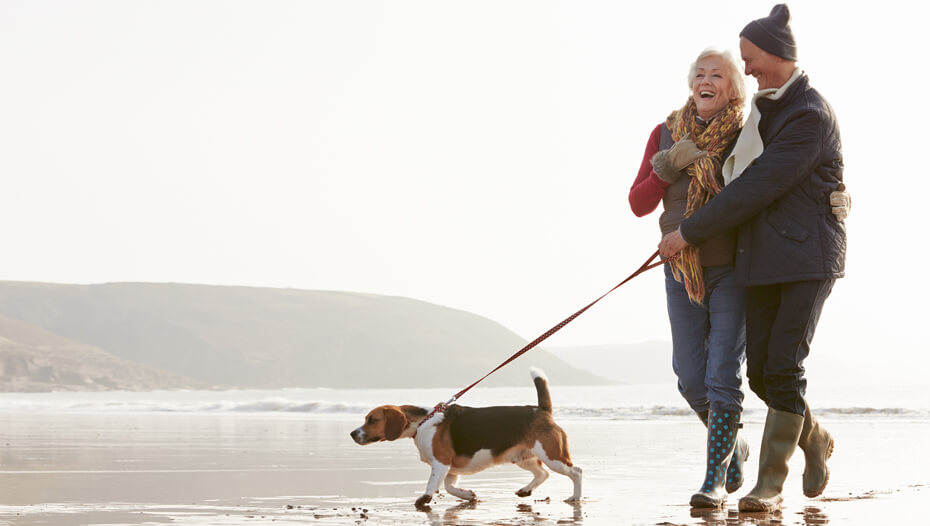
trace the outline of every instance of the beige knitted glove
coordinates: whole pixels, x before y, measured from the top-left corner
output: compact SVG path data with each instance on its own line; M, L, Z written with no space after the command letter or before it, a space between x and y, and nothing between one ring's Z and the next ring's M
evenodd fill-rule
M681 171L706 154L706 152L698 148L689 138L690 134L687 134L680 139L670 148L666 150L660 150L652 157L651 162L654 170L660 179L670 184L674 183L683 175Z
M838 221L844 221L848 216L851 211L852 204L851 201L851 195L846 191L845 184L841 183L836 190L830 194L830 204L832 208L832 212L836 217Z

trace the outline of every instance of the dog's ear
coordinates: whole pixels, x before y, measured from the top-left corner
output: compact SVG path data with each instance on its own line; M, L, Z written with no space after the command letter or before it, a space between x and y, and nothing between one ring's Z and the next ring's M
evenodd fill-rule
M384 412L385 416L385 426L384 428L386 440L391 441L398 439L400 437L407 425L407 419L405 414L397 408L392 408Z

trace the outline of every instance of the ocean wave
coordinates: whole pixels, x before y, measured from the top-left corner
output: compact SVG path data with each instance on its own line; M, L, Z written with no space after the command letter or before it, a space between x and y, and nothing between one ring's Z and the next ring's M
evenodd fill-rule
M840 407L836 408L821 408L816 411L817 415L830 416L869 416L910 417L925 417L930 416L930 410L913 409L903 408L883 408L861 407Z
M208 413L338 415L365 415L375 404L345 401L303 400L280 397L259 398L175 399L144 398L134 399L88 399L76 400L62 399L39 401L35 400L7 401L0 403L0 411L74 412L131 413ZM694 418L694 412L686 406L653 405L649 406L585 407L581 406L556 406L554 412L557 417L604 420ZM930 409L921 409L894 407L867 407L853 406L820 408L816 410L818 417L837 418L865 417L870 418L930 418ZM746 408L742 418L764 420L766 412L764 408Z
M694 413L690 408L678 407L656 406L652 407L625 407L603 408L563 408L555 410L555 414L570 417L613 419L640 419L670 417L693 417ZM816 415L820 417L835 418L858 417L885 418L930 418L930 409L852 407L839 407L835 408L816 408ZM766 408L751 408L744 410L743 420L750 418L764 420L767 412Z
M642 406L638 407L619 407L597 408L573 407L557 407L553 409L556 416L606 419L631 419L655 417L666 417L693 416L694 412L690 408L684 407L658 406Z
M555 415L573 418L617 419L644 419L682 417L693 418L695 413L689 408L681 407L653 406L655 407L571 408L555 408ZM871 418L930 418L930 410L899 408L842 407L838 408L817 408L816 413L817 417L834 418L866 417ZM764 420L767 412L765 408L752 408L744 410L743 419Z
M369 406L342 402L318 401L301 401L278 398L252 400L85 400L73 402L62 401L48 402L28 402L17 404L3 404L3 409L29 411L57 411L85 413L145 413L149 412L164 413L284 413L307 414L365 414L370 408Z

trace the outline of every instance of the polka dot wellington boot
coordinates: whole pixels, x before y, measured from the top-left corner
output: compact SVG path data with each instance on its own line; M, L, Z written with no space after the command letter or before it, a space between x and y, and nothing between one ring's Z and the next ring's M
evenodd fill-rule
M708 414L707 443L707 460L705 464L705 479L700 490L691 497L690 503L693 508L714 508L722 506L726 499L727 493L726 487L729 466L736 447L740 416L740 412L712 405Z
M745 480L743 470L745 463L748 459L750 454L750 450L748 442L741 435L737 435L736 446L727 471L727 480L725 486L727 493L733 493L739 490L742 486ZM706 427L708 426L708 411L697 411L697 415ZM741 429L742 424L738 425Z

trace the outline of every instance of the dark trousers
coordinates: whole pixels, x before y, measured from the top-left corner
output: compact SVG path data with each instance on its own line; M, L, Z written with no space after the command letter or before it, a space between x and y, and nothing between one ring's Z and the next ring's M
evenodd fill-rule
M807 384L803 362L809 354L811 342L825 301L831 292L835 279L824 280L791 282L747 288L747 375L750 387L771 409L805 416L804 396Z

